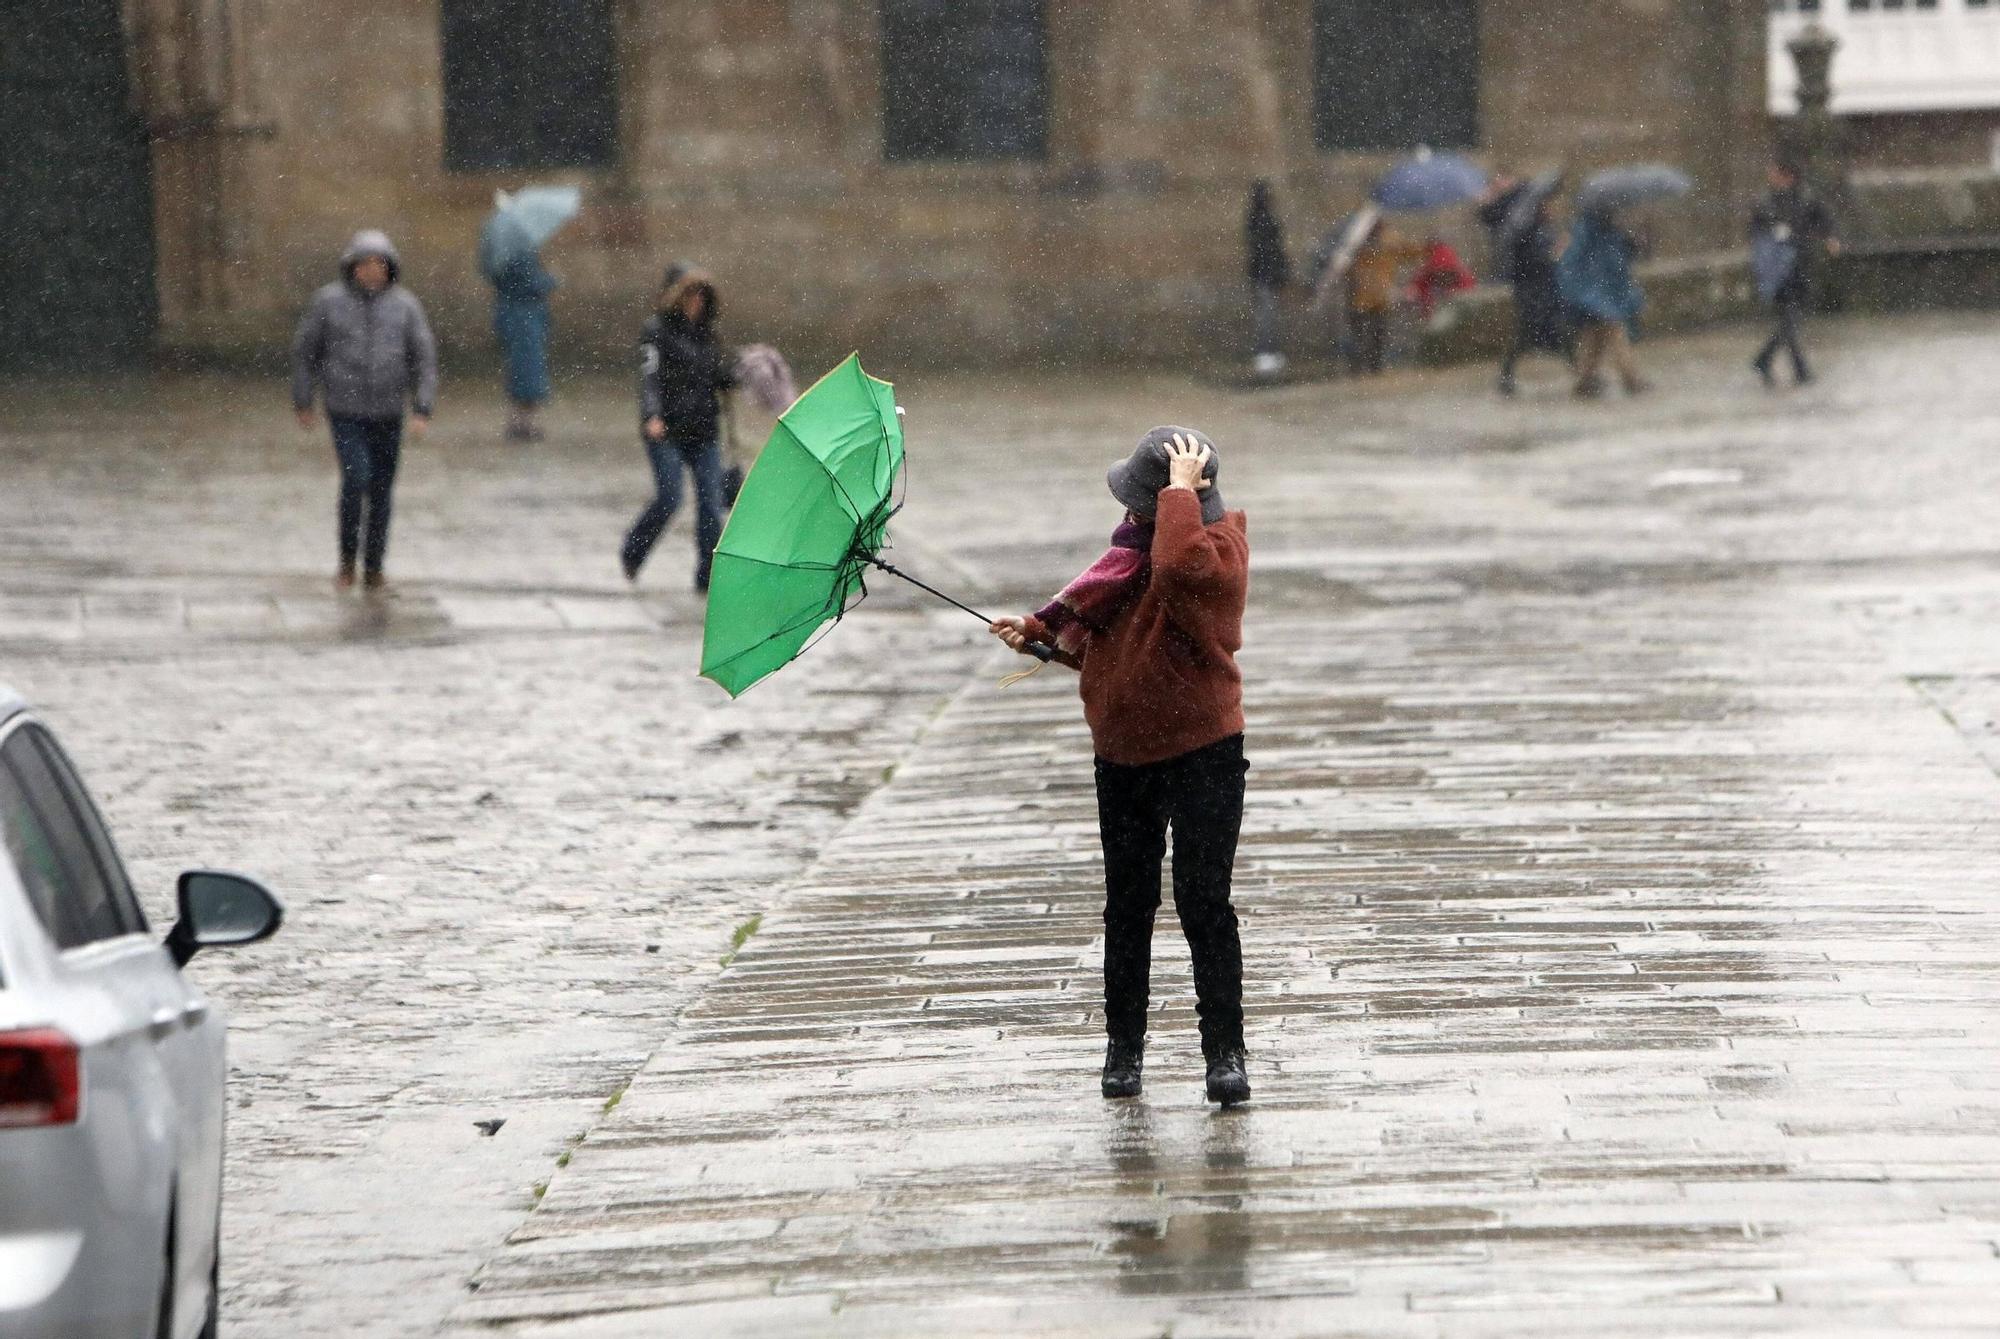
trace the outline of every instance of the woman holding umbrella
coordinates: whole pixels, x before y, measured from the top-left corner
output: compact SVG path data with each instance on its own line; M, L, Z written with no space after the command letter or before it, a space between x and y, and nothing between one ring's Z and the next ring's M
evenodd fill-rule
M1436 237L1414 242L1381 221L1369 227L1347 270L1351 370L1374 374L1382 371L1390 317L1402 270L1416 268L1415 298L1426 317L1437 301L1469 285L1470 277L1455 254ZM1371 206L1387 213L1421 214L1476 199L1486 190L1487 176L1478 165L1457 154L1435 152L1421 145L1412 155L1393 164L1371 188Z
M1150 1005L1151 944L1169 828L1173 845L1173 903L1191 950L1207 1098L1226 1107L1249 1100L1242 1004L1242 956L1237 915L1232 905L1232 870L1246 798L1242 682L1237 662L1248 586L1249 549L1245 513L1225 510L1216 478L1219 463L1213 443L1196 431L1166 425L1152 429L1106 477L1112 497L1125 511L1109 550L1035 615L994 619L990 630L1016 652L1054 644L1056 659L1076 670L1091 737L1105 872L1104 991L1107 1046L1100 1087L1106 1099L1139 1096Z
M539 407L549 397L548 343L550 328L549 296L560 283L541 263L540 249L578 210L581 195L573 188L537 187L510 196L503 191L495 195L496 210L481 231L480 270L495 290L493 329L504 358L504 387L510 405L506 439L518 442L540 441L544 434L537 421Z
M1638 373L1630 339L1645 301L1632 269L1638 248L1635 238L1616 221L1617 212L1655 200L1684 195L1692 185L1686 174L1665 165L1649 164L1608 169L1592 176L1575 195L1576 220L1557 266L1558 292L1578 316L1576 396L1591 399L1602 394L1601 367L1609 361L1629 395L1643 393L1649 385Z
M1597 398L1604 392L1600 369L1609 362L1629 395L1642 394L1649 386L1638 372L1631 342L1632 329L1644 307L1644 296L1631 271L1637 243L1608 211L1586 210L1579 212L1556 270L1561 298L1579 315L1575 392L1578 398Z
M1494 235L1502 277L1513 287L1514 331L1500 368L1497 390L1505 397L1516 394L1515 370L1521 357L1530 352L1545 351L1567 357L1572 353L1569 321L1557 286L1557 244L1547 205L1562 181L1560 172L1549 172L1513 185L1481 206L1478 216Z

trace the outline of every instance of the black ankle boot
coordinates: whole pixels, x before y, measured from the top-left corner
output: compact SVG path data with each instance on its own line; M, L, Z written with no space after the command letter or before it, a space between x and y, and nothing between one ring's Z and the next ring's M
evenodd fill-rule
M1103 1096L1108 1099L1135 1097L1141 1093L1144 1043L1113 1041L1107 1044L1101 1087Z
M1247 1077L1245 1052L1241 1047L1224 1047L1210 1058L1206 1075L1206 1090L1208 1099L1226 1108L1250 1100L1251 1088Z

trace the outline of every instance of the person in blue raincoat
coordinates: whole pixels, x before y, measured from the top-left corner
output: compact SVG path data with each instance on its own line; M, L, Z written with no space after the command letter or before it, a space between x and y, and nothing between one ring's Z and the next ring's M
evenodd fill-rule
M1632 272L1638 243L1607 211L1588 210L1577 213L1568 243L1557 262L1557 288L1563 303L1576 314L1576 396L1589 399L1603 394L1602 368L1608 361L1629 395L1646 391L1647 383L1638 373L1630 339L1644 304L1644 295Z
M542 440L543 433L537 421L539 407L548 399L551 391L548 361L550 322L548 297L560 283L542 264L538 246L531 245L532 235L522 230L505 212L506 196L496 198L499 209L482 230L479 259L481 272L495 290L493 330L504 359L504 390L510 405L506 433L509 441L526 442Z
M495 290L493 328L505 360L504 385L510 408L506 434L510 441L540 441L544 434L537 420L539 407L547 400L551 392L548 359L550 324L549 295L560 283L542 264L538 250L526 250L517 253L490 278Z

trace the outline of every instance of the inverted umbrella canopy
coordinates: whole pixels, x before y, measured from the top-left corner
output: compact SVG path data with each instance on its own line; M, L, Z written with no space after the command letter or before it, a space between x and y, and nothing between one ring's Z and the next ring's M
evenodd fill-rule
M497 277L522 255L537 251L580 211L581 195L579 188L564 186L531 186L514 193L495 192L495 210L482 227L479 248L479 263L482 273L490 278Z
M1389 211L1414 212L1438 209L1478 198L1486 189L1487 175L1478 165L1459 155L1421 150L1416 154L1393 165L1377 182L1371 194L1376 204Z
M891 384L866 374L853 354L801 395L781 417L743 485L714 555L700 673L735 696L796 657L820 628L839 618L863 592L862 573L884 544L886 524L894 509L891 496L903 459L903 437Z
M1329 304L1339 281L1346 276L1360 247L1383 216L1379 207L1371 203L1350 214L1321 237L1314 250L1312 264L1314 276L1313 307L1318 310Z
M1565 174L1559 169L1551 169L1538 174L1515 189L1504 222L1508 235L1517 237L1528 230L1540 210L1561 186Z
M1684 196L1693 188L1692 178L1678 169L1664 164L1637 164L1606 169L1591 175L1576 192L1574 203L1578 212L1611 213L1659 199Z

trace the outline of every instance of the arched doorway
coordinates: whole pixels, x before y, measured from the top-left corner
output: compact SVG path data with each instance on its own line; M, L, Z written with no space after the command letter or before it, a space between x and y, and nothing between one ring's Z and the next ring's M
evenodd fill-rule
M151 344L158 317L148 140L132 96L118 0L67 0L10 7L6 39L0 42L0 242L0 368L98 367L141 360Z

